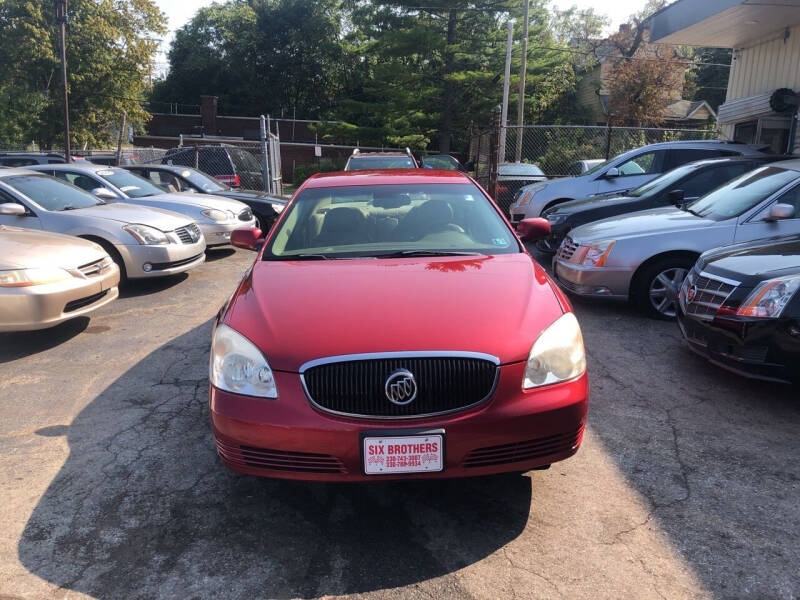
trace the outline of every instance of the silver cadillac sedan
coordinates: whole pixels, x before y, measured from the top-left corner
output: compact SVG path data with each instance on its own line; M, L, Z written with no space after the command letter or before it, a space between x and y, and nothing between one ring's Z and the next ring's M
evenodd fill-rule
M680 286L687 273L701 253L716 247L763 238L800 233L800 159L770 163L734 179L699 199L680 208L658 208L602 220L573 229L558 248L553 265L557 280L567 291L583 296L630 299L652 317L673 319Z
M6 225L62 233L88 239L102 246L120 268L122 277L135 278L163 276L183 272L203 263L205 259L205 242L198 226L185 216L164 210L121 203L109 204L81 189L52 177L25 169L0 168L0 225Z
M251 209L240 201L207 194L200 195L189 192L169 193L152 182L124 169L82 162L66 164L38 165L30 168L54 176L87 191L108 202L120 201L141 206L160 208L183 214L189 217L199 226L208 247L230 244L230 233L237 228L255 226L256 220Z
M37 330L51 327L70 319L88 314L113 301L118 295L119 270L103 248L92 242L69 236L0 225L0 332Z

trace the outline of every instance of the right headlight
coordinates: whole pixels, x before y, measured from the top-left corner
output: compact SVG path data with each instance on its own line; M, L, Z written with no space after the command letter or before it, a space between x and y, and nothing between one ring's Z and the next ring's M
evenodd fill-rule
M219 223L225 222L231 220L232 217L236 217L231 212L214 209L203 210L202 213L203 215L212 220Z
M122 227L122 229L129 233L136 239L139 244L146 245L162 245L169 244L169 240L164 232L150 226L139 224L130 224Z
M583 374L586 369L585 353L581 331L578 323L573 313L565 313L547 328L539 337L533 345L526 365L523 386L524 390L552 384L576 378Z
M777 278L761 282L751 293L736 311L737 315L750 317L771 318L778 318L800 287L800 276L788 276L790 277Z
M609 255L616 241L605 241L586 245L576 253L579 263L585 266L601 267L605 265Z
M73 278L72 275L64 269L53 267L41 267L35 268L8 270L0 270L0 287L27 287L57 282Z
M221 324L216 327L213 335L210 355L209 378L211 383L219 389L238 394L274 399L278 397L276 383L269 364L259 349L245 337L227 325Z

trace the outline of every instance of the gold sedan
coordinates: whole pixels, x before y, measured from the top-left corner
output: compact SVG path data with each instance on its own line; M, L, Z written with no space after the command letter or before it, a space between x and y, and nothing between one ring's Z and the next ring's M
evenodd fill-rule
M89 241L66 235L0 225L0 332L35 330L51 327L70 319L88 314L114 300L118 296L119 268L99 245Z

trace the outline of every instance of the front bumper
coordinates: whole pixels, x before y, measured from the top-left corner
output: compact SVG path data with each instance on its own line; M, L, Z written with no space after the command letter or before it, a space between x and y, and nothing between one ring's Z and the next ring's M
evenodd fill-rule
M253 218L248 221L237 220L223 223L215 223L197 222L197 224L203 234L207 247L215 247L230 244L230 239L232 231L240 228L255 227L257 219Z
M697 319L686 315L679 307L677 313L678 324L685 341L690 349L718 366L750 378L788 383L800 381L800 319L750 319L732 316L719 316L711 321Z
M118 297L119 269L115 264L107 272L98 276L84 278L74 277L68 280L37 286L10 288L0 288L0 331L28 331L49 328L71 319L88 314L111 302Z
M210 387L210 413L217 450L226 466L236 471L257 476L320 481L355 481L465 477L528 470L568 458L577 451L582 439L588 404L588 386L586 374L573 381L528 391L521 390L525 363L502 366L496 391L489 400L477 407L437 417L397 420L379 420L335 416L312 407L303 390L297 373L274 372L280 397L276 400L262 399L232 394ZM415 430L443 429L445 437L445 466L443 472L396 475L363 475L360 434L365 432Z
M134 245L116 246L122 257L126 268L127 276L131 278L144 278L174 275L191 269L203 263L205 259L205 242L202 238L196 242L188 244L180 244L172 243L160 246L150 245Z
M556 280L562 288L571 293L582 296L593 297L601 297L622 300L628 300L632 273L629 269L617 269L606 267L599 268L588 266L579 265L554 258L553 263L553 271Z

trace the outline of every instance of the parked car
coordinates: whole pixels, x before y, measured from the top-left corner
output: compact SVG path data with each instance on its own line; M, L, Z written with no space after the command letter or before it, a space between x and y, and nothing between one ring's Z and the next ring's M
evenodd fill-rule
M575 228L564 240L555 256L554 265L556 277L564 288L578 295L626 299L630 298L652 317L674 318L679 290L684 278L701 253L716 247L774 236L800 233L800 164L799 159L774 163L758 168L732 180L696 201L678 208L672 207L651 209L595 222Z
M253 190L233 189L220 181L194 168L182 166L157 164L137 164L125 166L124 168L153 182L169 192L191 192L203 194L211 194L240 201L250 207L256 219L255 226L265 231L269 229L285 206L286 200Z
M680 290L677 315L682 334L691 349L720 366L745 376L775 381L800 383L800 252L800 234L725 247L704 253L687 276Z
M547 178L543 172L537 165L528 163L503 163L498 166L497 183L497 195L496 202L504 213L506 213L514 199L517 192L523 187L533 183L546 181Z
M768 146L753 146L732 142L702 141L681 141L652 144L624 153L576 177L551 180L524 187L510 209L512 223L525 218L538 217L547 209L555 205L572 200L620 195L632 190L681 165L699 160L730 156L745 156L762 155L768 150Z
M150 181L119 167L109 167L87 163L75 164L36 166L30 169L51 175L92 193L104 200L111 202L120 201L136 205L162 209L180 213L190 218L198 225L208 247L225 245L229 243L231 231L239 227L255 225L255 219L249 207L239 201L210 195L201 195L190 193L168 193L163 189Z
M423 168L434 169L449 170L466 171L466 169L458 159L450 155L444 154L440 154L436 155L428 155L422 156L420 161Z
M302 185L265 241L255 229L234 232L234 245L252 249L261 248L254 263L217 320L213 334L210 369L210 410L217 449L225 464L236 471L268 477L340 481L430 477L460 477L541 468L575 454L581 441L587 410L587 381L580 329L568 302L529 254L485 192L462 172L421 170L416 173L341 173L313 176ZM547 221L540 219L521 223L518 233L527 240L547 232ZM486 310L501 297L504 310Z
M185 216L155 208L148 208L120 202L109 204L85 191L58 179L26 169L0 168L0 224L67 234L90 240L101 246L111 257L120 269L121 277L135 278L156 277L184 272L202 263L205 258L205 242L198 226Z
M264 189L264 183L261 164L253 154L245 149L232 145L221 144L217 145L204 145L170 148L162 159L163 164L194 167L218 179L222 182L234 188L257 189Z
M572 177L581 175L589 171L595 167L604 163L606 159L583 159L572 162L567 169L566 175Z
M90 241L64 235L0 225L0 332L37 330L48 328L77 317L87 315L118 298L119 269L102 247Z
M85 160L94 164L109 166L117 166L118 162L118 158L116 152L94 152L83 157ZM125 155L121 156L119 161L120 165L125 165L132 164L136 161L132 157Z
M0 166L7 167L25 167L40 164L58 164L66 162L64 155L52 152L39 153L35 152L0 152Z
M409 148L405 148L405 152L374 152L362 153L357 147L345 164L344 171L365 170L402 169L414 169L419 167Z
M576 200L557 205L545 211L543 215L551 224L552 236L537 243L537 249L546 253L553 253L570 230L583 224L614 216L652 208L673 206L694 201L726 182L768 162L773 162L784 158L777 156L754 156L746 157L713 159L689 163L673 170L622 196Z

